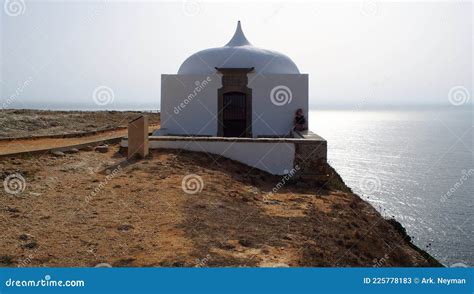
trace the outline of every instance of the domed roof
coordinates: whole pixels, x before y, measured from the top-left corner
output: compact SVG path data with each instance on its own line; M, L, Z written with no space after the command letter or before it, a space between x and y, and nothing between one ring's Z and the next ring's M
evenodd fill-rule
M259 48L254 46L248 41L243 32L239 21L233 37L224 47L212 48L200 51L192 55L186 59L179 69L178 74L212 74L216 72L216 68L250 68L254 67L256 72L265 74L299 74L299 70L295 64L290 58L283 54L273 51Z

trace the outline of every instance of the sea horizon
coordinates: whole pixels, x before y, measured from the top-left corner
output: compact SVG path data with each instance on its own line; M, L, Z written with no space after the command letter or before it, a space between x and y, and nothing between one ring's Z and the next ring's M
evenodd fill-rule
M309 105L309 111L320 110L360 111L403 111L410 112L424 110L446 109L466 111L474 111L474 105L470 104L465 104L457 106L450 104L396 104L394 105L313 105ZM44 106L32 104L33 105L26 105L23 107L6 107L0 108L0 111L7 110L32 110L55 111L133 111L156 112L160 112L160 107L152 104L140 105L118 105L109 104L106 106L75 104L69 104L65 105L61 104L49 104Z

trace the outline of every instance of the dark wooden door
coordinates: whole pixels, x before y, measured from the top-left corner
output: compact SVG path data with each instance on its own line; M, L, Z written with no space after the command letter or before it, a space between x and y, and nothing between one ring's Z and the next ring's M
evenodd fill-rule
M247 120L246 98L246 94L235 92L223 94L223 129L224 137L245 137L246 133Z

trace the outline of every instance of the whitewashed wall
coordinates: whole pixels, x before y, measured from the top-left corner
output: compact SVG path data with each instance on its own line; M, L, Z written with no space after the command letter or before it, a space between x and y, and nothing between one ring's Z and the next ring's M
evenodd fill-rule
M194 135L200 135L217 136L217 91L221 86L221 76L217 75L162 75L161 102L161 128L165 130L167 134ZM204 86L204 82L210 79L211 81ZM190 95L195 96L190 99Z
M260 75L252 73L248 75L249 77L249 87L252 88L253 100L253 136L284 135L289 133L292 128L295 111L299 108L303 109L306 118L308 118L308 74L290 74ZM283 87L287 87L291 93L291 100L284 98L290 96L280 96L281 99L275 98L276 93L282 94L288 90ZM273 96L271 96L273 89L280 89L280 91L275 91ZM277 103L272 103L272 99Z
M202 135L217 136L217 91L221 86L221 74L213 75L162 75L161 106L161 127L168 134L193 135ZM301 107L308 118L308 74L288 74L260 75L252 72L249 76L249 86L252 90L252 116L253 124L252 128L253 136L278 136L288 134L292 127L295 110ZM290 96L283 96L279 99L277 93L283 94L284 92L291 93L291 100L284 98ZM281 91L276 91L272 97L272 90L279 86ZM206 85L202 86L204 81L211 79ZM188 98L195 94L192 98Z

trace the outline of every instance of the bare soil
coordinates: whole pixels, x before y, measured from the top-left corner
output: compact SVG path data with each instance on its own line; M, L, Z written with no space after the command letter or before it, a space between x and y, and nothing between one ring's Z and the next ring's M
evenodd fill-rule
M275 193L270 193L281 179L233 161L200 153L167 150L154 152L150 158L139 161L127 162L119 152L119 146L112 146L107 153L88 152L84 151L59 157L48 155L0 159L0 181L12 184L11 174L25 178L25 182L9 188L15 195L7 193L7 189L0 189L0 266L19 266L92 267L102 263L118 266L216 267L233 266L265 267L282 266L324 267L331 266L432 266L438 264L410 243L401 230L385 219L371 206L354 194L336 177L323 187L315 188L305 183L286 185ZM187 181L189 190L197 187L195 195L186 193L181 183L186 176L191 176L195 181Z
M6 109L0 111L0 138L12 138L38 136L43 136L69 134L98 131L120 127L126 127L127 123L142 114L146 114L150 124L158 124L160 117L158 113L149 113L128 111L124 112L118 111L59 111L37 110Z

